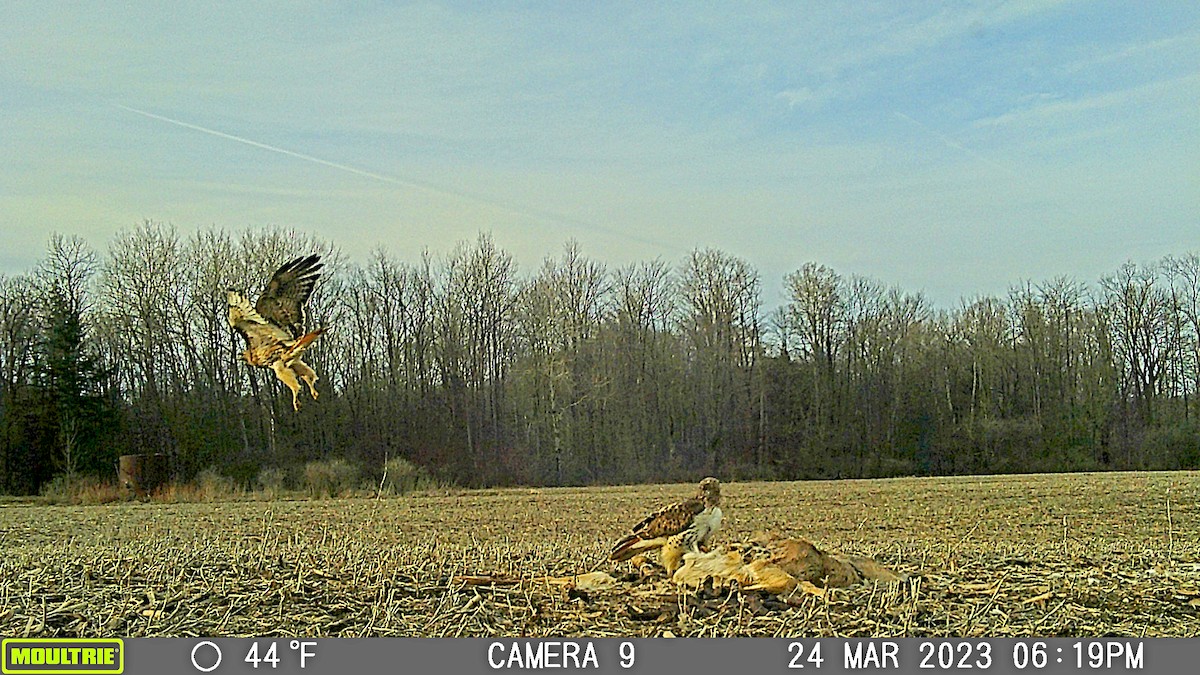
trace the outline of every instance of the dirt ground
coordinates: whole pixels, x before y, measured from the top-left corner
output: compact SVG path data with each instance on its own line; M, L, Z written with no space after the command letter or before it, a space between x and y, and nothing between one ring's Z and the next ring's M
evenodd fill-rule
M792 636L823 637L1200 636L1200 472L1045 475L723 484L724 525L714 544L744 540L759 530L806 538L829 552L869 556L909 578L903 582L779 596L716 590L680 593L665 580L634 575L632 565L607 561L609 546L652 508L693 493L694 485L467 491L377 499L246 501L189 504L123 503L87 507L0 503L0 634L8 636L661 636ZM604 571L618 580L607 588L572 587L540 578Z

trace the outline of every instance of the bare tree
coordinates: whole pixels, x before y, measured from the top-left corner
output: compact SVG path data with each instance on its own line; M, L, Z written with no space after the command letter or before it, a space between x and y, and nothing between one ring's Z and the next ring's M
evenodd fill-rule
M1169 276L1173 314L1172 329L1179 344L1180 351L1176 360L1177 366L1176 371L1181 381L1177 393L1183 398L1185 418L1200 416L1200 253L1193 252L1182 256L1166 258L1164 266Z
M460 420L465 453L458 462L460 474L480 475L494 471L493 479L501 478L513 460L501 457L499 451L505 443L501 428L502 382L513 359L514 343L512 313L517 291L514 265L511 255L498 249L488 235L481 235L472 247L461 243L446 261L440 295L438 318L438 352L441 375L449 390L450 402L455 416Z
M1118 363L1122 366L1123 392L1136 400L1143 423L1153 423L1154 403L1161 390L1167 365L1179 346L1173 341L1168 314L1170 306L1169 293L1161 286L1156 284L1152 271L1126 263L1116 274L1101 279L1102 307L1108 318L1115 355Z
M689 406L686 394L682 341L674 331L674 319L679 301L669 268L662 260L630 264L612 274L612 306L606 324L609 328L605 335L606 351L615 388L622 395L611 401L614 433L624 447L634 470L622 480L649 480L653 477L690 478L683 470L683 428Z
M658 259L608 271L571 242L526 277L488 235L460 244L443 259L426 252L411 265L380 249L355 267L331 243L289 229L203 230L182 238L172 226L148 221L117 235L100 262L81 240L52 235L44 261L28 277L0 277L0 490L32 491L54 473L93 470L103 454L131 448L172 452L180 479L211 465L246 482L265 466L286 467L317 458L344 457L369 468L400 456L464 484L613 482L692 479L703 471L744 478L1195 466L1200 360L1200 256L1194 253L1145 267L1126 265L1093 287L1065 278L1022 283L1002 298L973 298L952 309L933 311L923 296L809 262L784 278L785 300L764 322L758 273L744 261L717 250L695 250L675 265ZM240 338L228 328L225 288L255 296L280 263L317 252L326 266L308 306L310 322L328 329L309 351L322 379L320 402L295 413L277 383L239 362Z
M762 435L758 432L761 402L757 387L762 387L756 369L761 354L760 287L758 274L744 261L715 250L694 250L685 260L679 272L679 329L689 350L691 379L697 396L692 445L701 466L715 472L721 459L745 467L760 466L763 456Z
M25 485L27 463L21 455L21 439L24 434L19 418L20 411L29 409L37 358L36 348L39 329L37 292L32 279L27 276L0 276L0 491L9 492L26 491L29 486Z
M605 426L596 414L608 398L611 379L599 366L596 342L606 309L608 289L607 274L601 264L583 258L575 242L568 242L560 259L547 258L537 275L523 286L519 295L515 314L518 333L523 350L523 367L519 379L523 384L523 404L531 406L527 436L533 447L534 465L550 475L552 483L559 484L595 481L603 477L609 467L619 465L625 458L608 442L604 442ZM543 436L547 437L547 448L543 449Z

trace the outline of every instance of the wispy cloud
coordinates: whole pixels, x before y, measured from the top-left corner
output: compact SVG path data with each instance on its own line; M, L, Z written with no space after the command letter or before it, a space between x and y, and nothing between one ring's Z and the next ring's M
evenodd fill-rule
M912 124L941 141L945 145L993 168L1004 172L1014 177L1022 178L1022 174L1009 166L995 161L945 134L927 125L904 113L896 111L895 116Z
M1162 38L1125 44L1115 49L1109 48L1083 58L1076 59L1064 65L1062 69L1065 75L1074 75L1084 71L1126 63L1133 60L1144 59L1152 61L1152 65L1160 65L1163 58L1170 58L1172 53L1177 53L1189 61L1181 59L1177 62L1181 64L1190 62L1194 69L1197 64L1196 54L1200 52L1200 31L1189 32Z
M955 2L922 16L920 6L886 4L879 6L872 21L846 25L825 39L840 42L842 47L825 53L826 63L817 66L837 73L898 57L925 52L965 36L976 35L1005 28L1013 23L1059 10L1077 0L1039 0L1030 2L1011 1L988 7L969 7Z
M1128 88L1068 99L1051 96L1037 96L1029 104L1000 114L979 119L972 123L977 128L1012 126L1027 126L1053 122L1090 112L1115 108L1148 101L1161 101L1177 94L1195 101L1196 94L1200 92L1200 71L1186 76L1151 82Z
M804 109L816 109L831 98L830 92L818 92L806 87L782 90L776 94L776 98L783 101L789 109L803 108Z

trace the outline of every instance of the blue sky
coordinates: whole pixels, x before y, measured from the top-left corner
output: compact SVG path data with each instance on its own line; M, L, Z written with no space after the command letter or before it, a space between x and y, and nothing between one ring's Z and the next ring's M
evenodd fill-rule
M4 3L0 11L0 273L24 272L41 257L49 231L81 235L102 252L113 236L145 219L172 223L185 235L199 228L292 227L332 240L358 262L379 245L406 261L444 252L486 230L528 271L575 238L585 254L614 266L660 257L674 263L695 247L713 247L744 258L761 272L767 306L778 304L782 276L810 260L928 295L935 305L952 308L961 298L1005 293L1012 284L1069 276L1089 284L1122 265L1200 249L1200 5L1194 2L1031 2L543 3L158 3Z

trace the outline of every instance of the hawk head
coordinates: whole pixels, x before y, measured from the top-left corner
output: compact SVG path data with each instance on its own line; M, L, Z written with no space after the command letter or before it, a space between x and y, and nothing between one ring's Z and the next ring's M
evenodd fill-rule
M706 506L715 506L719 505L720 499L720 483L718 479L714 477L706 477L699 483L699 492L700 496L704 501Z

